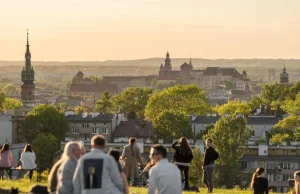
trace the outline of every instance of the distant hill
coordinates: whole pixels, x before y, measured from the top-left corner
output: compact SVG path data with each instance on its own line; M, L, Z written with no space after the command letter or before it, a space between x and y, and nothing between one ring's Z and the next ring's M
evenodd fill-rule
M272 68L281 67L285 64L290 68L300 68L300 59L214 59L216 60L208 59L192 58L192 62L195 67L220 66L241 67L257 67ZM32 64L36 66L53 66L57 65L62 66L158 66L162 63L164 63L164 58L147 58L149 59L125 60L119 60L97 61L70 61L66 62L54 61L32 61ZM0 61L0 66L19 66L24 65L24 61ZM185 62L189 62L190 58L172 58L172 63L174 67L178 67Z

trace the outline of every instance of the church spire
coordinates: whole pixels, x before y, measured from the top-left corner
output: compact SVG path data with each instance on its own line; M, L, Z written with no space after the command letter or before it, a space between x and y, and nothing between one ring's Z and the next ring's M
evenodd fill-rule
M27 40L26 51L25 56L27 60L28 56L29 56L30 59L31 55L29 47L30 46L29 43L29 37L28 28L27 31Z

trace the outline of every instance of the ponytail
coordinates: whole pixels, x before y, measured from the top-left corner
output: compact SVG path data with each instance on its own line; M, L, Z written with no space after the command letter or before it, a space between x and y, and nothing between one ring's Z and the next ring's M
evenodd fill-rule
M130 142L132 154L133 158L134 157L133 144L135 143L136 139L134 138L130 138L129 142Z

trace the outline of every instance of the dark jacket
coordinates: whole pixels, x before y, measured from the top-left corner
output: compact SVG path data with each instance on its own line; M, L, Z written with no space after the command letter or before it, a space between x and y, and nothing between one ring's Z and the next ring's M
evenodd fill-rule
M175 151L174 158L174 162L188 163L192 163L191 162L193 158L193 154L192 153L188 154L184 154L180 153L180 149L179 146L175 146L178 144L178 141L177 141L173 143L172 146L172 147Z
M219 155L218 154L213 147L208 147L210 148L206 148L204 155L204 156L203 166L210 165L208 164L213 164L216 159L218 159Z

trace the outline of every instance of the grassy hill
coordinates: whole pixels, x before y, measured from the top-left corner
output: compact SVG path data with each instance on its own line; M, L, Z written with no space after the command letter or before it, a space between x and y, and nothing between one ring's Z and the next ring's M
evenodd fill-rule
M11 189L12 187L19 188L19 191L27 193L29 191L30 187L36 184L42 185L46 185L46 183L45 182L41 183L29 182L29 180L27 179L22 179L20 180L12 180L14 181L6 180L0 181L0 188L3 189ZM233 189L235 190L223 189L215 189L213 193L216 194L251 194L253 193L249 190L239 190ZM147 192L147 190L148 189L131 187L130 190L130 194L146 194ZM205 188L200 188L200 193L207 193ZM195 194L195 192L183 192L183 194Z

